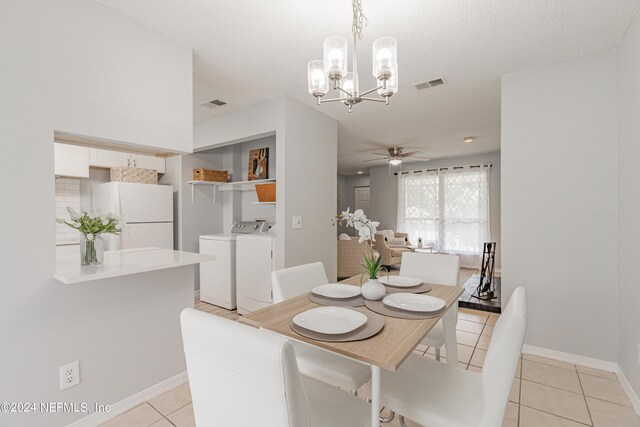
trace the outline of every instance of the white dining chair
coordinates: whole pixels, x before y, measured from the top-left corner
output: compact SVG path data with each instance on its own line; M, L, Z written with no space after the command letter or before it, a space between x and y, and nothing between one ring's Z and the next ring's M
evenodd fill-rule
M304 375L346 390L356 394L357 390L370 380L371 372L369 367L331 352L299 342L293 342L300 372ZM321 262L317 262L279 270L272 272L273 302L278 303L311 291L316 286L328 283L324 267Z
M418 278L428 283L433 284L459 286L460 261L457 255L444 254L416 253L403 253L401 265L400 275ZM441 347L445 344L443 321L439 320L433 328L422 341L423 345L434 347L436 360L440 360Z
M402 427L407 427L403 417L407 417L422 425L444 427L498 427L502 425L508 398L522 348L527 322L527 297L525 288L516 288L509 303L496 324L481 373L472 372L437 362L423 356L411 355L396 373L383 371L381 381L382 386L381 399L383 405L396 413L401 414L400 423Z
M187 308L181 313L181 327L196 426L275 427L295 427L299 426L320 427L363 427L371 424L371 408L366 402L323 383L300 375L297 367L295 354L291 341L275 333L255 328L210 314Z

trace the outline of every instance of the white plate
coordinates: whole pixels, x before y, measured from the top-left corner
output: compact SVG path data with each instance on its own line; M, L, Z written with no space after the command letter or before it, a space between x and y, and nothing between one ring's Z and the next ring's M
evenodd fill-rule
M423 283L421 279L412 277L404 276L391 276L384 275L381 277L379 277L379 281L384 284L395 287L400 287L400 288L417 286Z
M439 310L446 306L445 301L439 298L420 294L404 293L394 293L384 298L383 303L388 306L403 310L415 312L434 312Z
M293 321L296 325L312 331L327 334L341 334L353 331L363 325L367 322L367 316L360 312L353 310L340 307L328 306L324 307L319 307L305 311L294 316Z
M316 287L312 289L312 293L318 295L325 297L337 299L344 299L353 297L357 296L361 294L361 288L357 286L343 284L331 283L329 284L321 285Z

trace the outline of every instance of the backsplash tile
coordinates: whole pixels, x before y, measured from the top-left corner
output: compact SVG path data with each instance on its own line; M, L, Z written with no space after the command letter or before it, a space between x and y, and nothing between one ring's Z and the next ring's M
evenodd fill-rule
M64 178L60 177L55 180L56 214L56 218L61 218L70 219L70 216L66 208L69 206L78 212L81 210L80 201L80 179L74 178ZM63 224L56 223L56 241L71 240L78 240L79 236L78 232Z

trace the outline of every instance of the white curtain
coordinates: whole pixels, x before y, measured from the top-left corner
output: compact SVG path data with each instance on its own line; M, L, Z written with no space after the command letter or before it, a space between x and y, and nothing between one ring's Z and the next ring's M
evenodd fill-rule
M482 167L460 167L400 175L398 181L398 230L409 233L410 240L415 243L420 236L425 244L431 244L439 251L461 255L461 266L475 268L479 267L483 244L491 239L490 226L490 167Z

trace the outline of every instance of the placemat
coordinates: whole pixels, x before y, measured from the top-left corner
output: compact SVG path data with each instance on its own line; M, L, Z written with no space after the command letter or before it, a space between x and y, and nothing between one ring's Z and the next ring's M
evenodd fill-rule
M438 317L444 314L447 310L446 306L435 312L423 313L406 311L393 308L385 305L382 300L374 301L366 300L365 304L367 308L375 312L383 315L397 318L418 320Z
M336 299L322 296L311 293L309 293L308 298L311 301L318 304L326 306L345 306L354 307L365 306L365 300L362 295L358 295L354 297L342 299Z
M395 293L414 293L419 294L428 292L432 290L432 284L428 283L423 283L417 286L404 288L391 286L389 285L384 285L386 290L388 294Z
M383 316L378 315L367 311L361 313L366 315L368 319L364 325L357 329L348 333L342 334L326 334L320 333L303 328L295 324L291 321L290 326L293 331L302 336L319 341L330 342L345 342L365 340L377 334L383 329L385 321Z

